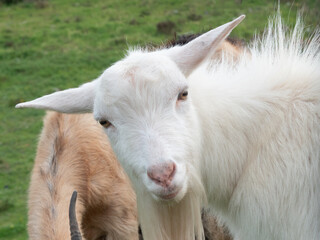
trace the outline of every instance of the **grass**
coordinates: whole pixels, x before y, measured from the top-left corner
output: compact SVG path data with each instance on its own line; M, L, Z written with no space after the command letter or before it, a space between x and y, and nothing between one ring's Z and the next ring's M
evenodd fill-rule
M102 0L93 1L85 0L39 0L35 1L26 0L19 3L7 5L0 0L0 188L0 239L27 239L26 225L27 221L27 192L30 175L36 150L37 138L42 126L43 111L29 109L25 110L18 110L14 109L15 104L23 101L30 100L53 91L77 86L95 78L108 66L122 57L129 45L145 45L151 43L160 44L173 36L158 32L157 27L158 22L169 21L175 23L169 33L177 32L179 34L190 32L196 33L210 29L233 19L241 14L247 14L247 19L235 29L231 36L243 39L250 40L255 32L259 34L266 25L269 15L273 14L277 6L277 1L260 0L261 1L247 0L240 1L234 0L201 0L197 1L189 0L162 1L148 0L110 0L106 1ZM281 10L284 17L292 26L295 20L297 10L304 9L306 26L307 31L311 31L320 21L320 0L309 0L297 1L281 1Z

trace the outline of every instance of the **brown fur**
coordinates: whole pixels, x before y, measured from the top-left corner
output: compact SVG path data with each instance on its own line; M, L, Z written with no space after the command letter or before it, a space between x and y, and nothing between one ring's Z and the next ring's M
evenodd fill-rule
M202 212L202 220L204 229L205 239L206 240L231 240L233 239L229 233L228 229L224 226L218 223L218 222L214 216L207 210L203 209Z
M90 240L107 238L112 239L138 239L138 227L135 196L127 177L115 158L107 139L99 124L94 121L91 114L71 115L56 113L47 113L44 122L44 127L39 141L37 154L32 174L29 192L29 213L28 230L30 239L70 239L70 234L68 220L68 208L71 195L74 190L78 190L78 199L76 208L78 219L83 237Z
M220 59L222 59L222 55L226 55L224 56L229 60L234 61L236 62L239 58L242 53L246 50L244 42L240 41L241 40L236 40L229 38L227 38L214 53L211 58L215 60Z

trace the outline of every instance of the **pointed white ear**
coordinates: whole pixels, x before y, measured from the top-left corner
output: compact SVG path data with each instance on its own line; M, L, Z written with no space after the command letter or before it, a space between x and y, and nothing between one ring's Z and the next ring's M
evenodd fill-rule
M221 26L201 35L187 44L183 46L179 46L169 49L167 53L172 60L176 63L185 76L187 76L208 56L216 49L219 45L231 32L245 17L245 15L241 15L241 16L234 20Z
M93 106L95 94L95 90L98 80L96 80L91 82L84 84L77 88L73 88L62 91L56 92L49 95L44 96L28 102L17 104L15 108L32 108L50 110L66 113L76 113L93 112Z

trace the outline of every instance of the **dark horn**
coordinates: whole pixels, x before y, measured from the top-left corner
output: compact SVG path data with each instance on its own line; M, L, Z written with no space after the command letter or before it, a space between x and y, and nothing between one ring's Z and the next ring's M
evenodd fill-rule
M77 191L74 191L71 198L69 208L69 222L70 226L71 240L82 240L82 238L78 225L76 217L76 213L75 208L77 196Z

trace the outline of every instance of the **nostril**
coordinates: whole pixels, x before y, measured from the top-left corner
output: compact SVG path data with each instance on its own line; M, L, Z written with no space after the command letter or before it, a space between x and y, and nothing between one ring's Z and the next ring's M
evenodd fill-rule
M153 172L151 168L148 168L147 173L148 177L151 179L155 181L158 181L158 179L154 177L154 170Z
M169 180L172 180L174 176L176 171L176 167L175 163L172 162L172 166L170 175L169 176Z

